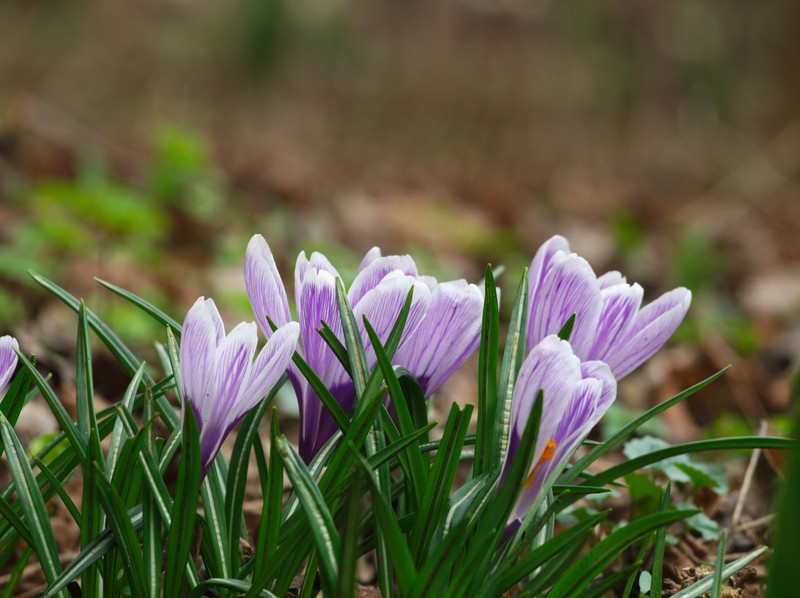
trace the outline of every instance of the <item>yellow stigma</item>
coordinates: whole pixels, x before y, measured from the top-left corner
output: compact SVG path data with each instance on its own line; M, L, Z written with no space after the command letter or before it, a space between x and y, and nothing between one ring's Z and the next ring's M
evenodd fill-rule
M556 441L551 437L548 441L546 446L542 454L531 472L525 481L526 488L530 488L534 480L536 474L540 466L545 462L553 459L555 455L555 450L557 447Z

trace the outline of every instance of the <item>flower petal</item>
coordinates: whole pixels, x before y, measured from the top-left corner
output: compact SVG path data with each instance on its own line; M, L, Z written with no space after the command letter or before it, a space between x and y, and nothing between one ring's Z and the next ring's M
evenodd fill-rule
M484 293L475 285L468 284L463 280L438 284L432 289L430 306L422 322L406 339L395 355L393 362L406 368L420 383L427 398L435 393L439 388L477 347L479 342Z
M399 270L394 270L372 289L368 291L358 303L352 307L371 368L377 361L363 322L363 315L367 318L381 342L385 343L405 302L409 290L413 287L412 301L401 342L405 342L421 322L430 304L430 292L426 284L418 282L413 276L404 275Z
M567 254L571 253L569 243L563 236L555 235L542 244L536 253L530 265L529 282L529 295L533 297L537 288L540 286L549 267L553 256L559 251Z
M625 336L618 344L617 350L608 355L606 360L617 379L621 379L654 354L670 337L684 318L691 303L691 291L681 287L666 293L640 311Z
M586 260L574 254L567 254L559 251L549 257L549 266L546 273L530 298L530 319L528 325L528 346L532 347L550 334L558 334L572 315L576 315L575 324L569 341L578 357L586 359L592 346L600 315L601 301L599 286L593 271Z
M600 286L601 290L617 285L622 284L627 284L626 278L618 271L610 271L597 278Z
M543 392L543 410L534 458L534 463L539 459L549 439L554 436L559 422L568 405L577 384L581 378L579 358L575 355L569 343L552 335L545 338L532 349L520 369L512 400L511 435L507 461L513 458L519 442L539 391Z
M188 312L183 324L180 346L180 377L182 394L185 401L189 402L198 418L198 424L202 421L200 414L210 406L215 390L216 373L215 368L215 359L218 340L218 333L221 320L213 300L200 297Z
M291 321L291 316L286 291L271 251L264 237L260 235L254 235L248 244L245 256L244 271L246 290L257 321L268 339L272 334L272 330L267 321L267 315L279 327Z
M622 283L605 288L601 291L602 307L593 346L589 352L588 358L595 360L605 360L619 349L619 341L623 338L635 321L643 295L643 288L637 284L629 285Z
M382 256L380 248L376 246L374 246L366 253L359 266L358 273L362 271L374 261Z
M298 343L299 335L299 324L291 322L279 327L258 354L250 369L250 376L243 384L243 388L236 403L227 416L228 426L232 427L269 392L288 368Z
M339 338L343 338L340 318L336 298L336 279L329 269L318 270L309 265L302 268L304 275L303 281L296 289L297 307L305 360L328 388L345 385L349 379L347 373L317 331L324 320ZM299 395L301 414L301 445L305 445L309 442L313 443L318 431L321 417L328 415L318 398L310 389L303 379L294 385L302 390ZM355 398L343 397L343 408L347 410ZM298 268L301 269L301 262L298 258Z
M18 341L13 337L6 335L0 338L0 390L2 390L8 383L13 375L18 362L18 358L14 349L18 349Z
M376 257L358 273L348 292L348 296L351 306L355 307L362 299L366 293L373 289L390 273L394 271L399 271L403 274L413 277L417 275L416 265L411 257L407 255L399 256Z

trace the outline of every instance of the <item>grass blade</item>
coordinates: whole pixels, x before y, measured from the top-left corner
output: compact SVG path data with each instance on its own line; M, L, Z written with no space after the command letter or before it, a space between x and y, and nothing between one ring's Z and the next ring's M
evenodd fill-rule
M412 556L402 530L395 514L387 503L376 480L376 475L364 458L352 446L351 449L355 455L357 465L364 471L372 501L372 505L377 521L381 528L387 544L391 549L387 554L395 574L394 578L400 590L401 595L406 596L410 595L411 587L417 575Z
M104 474L101 468L97 464L96 469L96 475L99 482L97 487L103 506L126 572L126 580L130 587L132 596L146 596L144 585L145 575L144 564L137 534L123 506L122 500Z
M526 335L527 330L528 298L529 287L528 276L528 268L525 268L520 281L510 319L501 368L498 395L498 409L495 415L493 436L498 440L492 444L493 449L491 453L490 464L493 469L497 468L504 462L509 440L512 399L518 373L525 357L527 340Z
M146 300L124 289L102 279L95 277L96 281L107 289L128 301L139 308L161 324L170 328L175 335L181 335L182 327L178 322Z
M411 537L416 566L420 567L427 559L433 537L445 510L459 461L473 406L467 404L462 411L457 405L453 404L443 433L442 442L434 460Z
M4 416L0 413L0 434L5 447L6 457L12 478L15 484L18 500L21 504L32 542L32 546L37 554L45 577L49 583L55 581L61 572L61 568L55 540L49 518L44 501L22 447L10 423Z
M362 508L361 492L363 474L361 469L356 469L344 503L344 519L341 532L341 551L337 596L346 597L354 596L356 589L357 548L360 536L359 524Z
M242 506L246 487L250 454L253 442L258 433L258 428L265 412L279 390L287 379L284 375L265 398L246 416L241 425L237 434L232 454L226 483L225 502L225 516L228 532L228 553L231 557L230 569L233 576L237 576L239 566L240 538L247 538L247 529L242 524Z
M329 593L336 589L339 568L337 557L340 553L340 541L327 505L319 489L312 478L299 455L283 435L278 439L277 447L288 475L299 498L300 503L308 518L311 530L317 549L320 565L321 576L324 590Z
M478 395L478 418L473 469L474 478L492 467L493 454L499 455L494 448L494 439L497 405L497 361L499 345L499 312L496 288L490 264L486 270L483 314L479 352Z
M742 557L722 568L721 575L722 579L728 579L749 564L768 550L768 546L764 546L747 555ZM693 585L678 592L671 597L673 598L697 598L708 592L712 587L715 576L707 576Z
M166 552L166 567L164 583L164 596L179 596L182 583L183 576L192 546L201 473L199 435L196 420L190 413L184 418L182 443L183 451L180 461L174 502L172 509L172 519L167 539Z
M651 578L651 587L650 594L653 596L661 596L661 592L663 577L663 563L666 544L666 527L661 527L656 532L653 559L654 559ZM667 482L667 486L662 492L659 503L659 512L666 512L669 507L671 492L671 482Z
M598 574L602 573L615 558L640 538L656 529L686 518L698 512L697 510L681 510L670 512L653 514L634 521L620 528L583 554L565 574L561 575L559 579L548 594L548 598L563 598L576 595L584 589Z

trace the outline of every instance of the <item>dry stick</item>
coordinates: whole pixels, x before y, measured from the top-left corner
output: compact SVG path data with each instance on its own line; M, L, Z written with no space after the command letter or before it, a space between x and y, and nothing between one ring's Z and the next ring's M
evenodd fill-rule
M739 532L757 528L762 527L771 523L775 518L775 514L770 514L748 522L743 523L735 527L733 531Z
M734 511L732 519L732 526L736 527L741 516L745 500L750 488L757 463L761 453L761 448L755 448L752 453L748 464ZM758 435L763 436L766 434L767 424L766 420L761 420Z

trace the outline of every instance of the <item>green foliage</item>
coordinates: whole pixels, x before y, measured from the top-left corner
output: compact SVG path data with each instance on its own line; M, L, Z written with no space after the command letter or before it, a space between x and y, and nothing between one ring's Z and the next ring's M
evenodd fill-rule
M96 596L201 595L212 590L222 596L285 596L297 575L304 576L299 594L353 595L358 558L374 553L382 596L462 598L479 586L487 597L506 593L599 596L613 588L654 592L659 588L667 530L676 521L710 534L712 530L696 510L670 502L670 485L726 491L721 471L688 456L695 452L751 447L789 448L793 441L778 438L740 437L670 446L654 437L627 440L662 411L712 383L720 372L627 423L603 443L594 445L574 466L549 479L538 501L516 530L506 529L531 466L544 401L540 392L512 462L501 476L507 443L510 401L524 349L528 274L522 275L503 356L500 351L497 303L487 300L480 354L481 379L476 432L471 434L472 406L453 406L438 438L433 440L421 389L404 369L391 365L410 310L410 293L385 344L364 320L376 363L371 367L342 284L337 295L344 332L342 341L324 325L319 332L354 377L358 397L352 412L345 413L298 354L294 362L334 415L340 429L308 465L282 434L273 409L268 440L260 438L259 427L281 383L243 420L228 463L220 454L201 483L198 431L194 416L179 418L169 398L179 392L177 340L181 326L152 303L107 283L101 283L166 329L166 344L160 348L161 370L146 366L102 319L59 286L37 275L35 279L76 312L78 322L76 376L77 421L72 421L48 381L21 354L22 368L0 405L0 434L13 481L0 495L0 563L7 563L20 540L27 546L23 561L36 554L49 585L44 596L64 595L75 577ZM99 412L94 404L90 330L109 348L131 379L123 398ZM32 463L21 449L12 426L34 384L64 431L32 448ZM81 552L61 570L46 505L58 493L81 532ZM630 523L611 525L598 505L621 480L628 484L637 512ZM256 463L263 501L257 531L245 525L242 505L251 457ZM698 596L761 554L758 550L684 591L684 596ZM605 452L624 443L627 462L590 474L586 468ZM63 486L80 467L83 505L78 510ZM487 270L486 297L496 297L492 271ZM561 534L552 534L554 518L569 524ZM176 483L167 482L166 470L177 471ZM284 472L292 487L284 501ZM669 480L664 491L651 476ZM653 570L644 571L649 553L653 555Z

